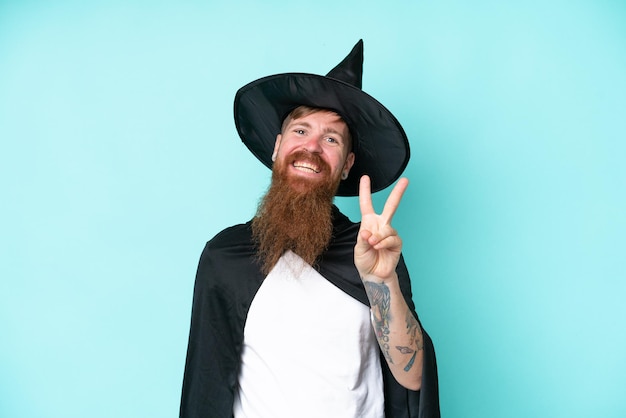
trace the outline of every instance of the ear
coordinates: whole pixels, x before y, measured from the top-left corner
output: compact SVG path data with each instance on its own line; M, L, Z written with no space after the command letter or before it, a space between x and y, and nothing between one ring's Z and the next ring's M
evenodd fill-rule
M276 138L276 140L272 156L271 158L273 162L276 160L278 152L282 138L282 134L278 134Z
M352 152L350 152L347 156L345 161L344 166L342 171L348 174L355 161L355 154Z

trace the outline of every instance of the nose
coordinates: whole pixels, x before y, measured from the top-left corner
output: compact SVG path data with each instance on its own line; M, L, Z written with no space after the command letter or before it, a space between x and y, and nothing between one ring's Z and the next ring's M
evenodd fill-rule
M311 153L321 153L322 148L321 147L321 137L316 135L311 135L313 136L309 137L303 145L304 149L310 152Z

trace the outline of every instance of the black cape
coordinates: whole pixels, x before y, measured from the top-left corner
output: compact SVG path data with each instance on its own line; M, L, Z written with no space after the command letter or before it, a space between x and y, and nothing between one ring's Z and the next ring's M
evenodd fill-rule
M195 282L188 349L182 389L180 418L230 418L233 414L233 403L237 386L244 327L250 305L264 278L255 258L256 249L251 239L251 221L225 229L207 243L201 256ZM381 360L384 388L386 418L440 418L436 361L432 341L424 330L424 360L421 391L413 391L406 389L396 382L381 354ZM333 237L329 247L315 267L318 272L330 282L365 305L369 304L362 282L353 262L353 251L359 227L334 208L333 216L334 220ZM396 269L402 292L411 311L417 317L412 299L410 278L402 257Z

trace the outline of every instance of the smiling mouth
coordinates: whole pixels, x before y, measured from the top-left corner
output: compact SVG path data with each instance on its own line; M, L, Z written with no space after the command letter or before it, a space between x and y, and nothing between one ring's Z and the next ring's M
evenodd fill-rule
M299 161L297 161L293 163L293 167L298 170L301 171L312 173L320 173L321 169L317 165L310 163Z

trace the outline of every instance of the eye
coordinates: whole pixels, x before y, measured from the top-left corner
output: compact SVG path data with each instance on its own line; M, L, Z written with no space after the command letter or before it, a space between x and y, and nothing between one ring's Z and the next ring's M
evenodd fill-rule
M326 143L327 142L331 144L339 144L339 141L333 137L327 137L326 139Z
M305 130L303 129L295 129L294 132L299 135L303 135L305 134Z

